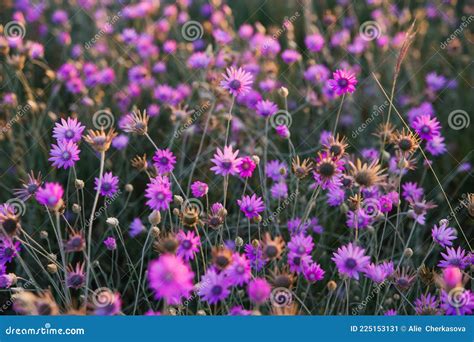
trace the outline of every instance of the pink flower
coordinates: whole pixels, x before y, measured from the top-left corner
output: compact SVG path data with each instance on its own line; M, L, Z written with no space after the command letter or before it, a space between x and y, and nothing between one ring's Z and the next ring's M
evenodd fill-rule
M243 95L247 93L251 88L253 81L253 76L249 73L243 70L242 68L236 69L233 67L231 67L226 69L227 74L222 75L224 79L221 82L221 87L227 90L234 96Z

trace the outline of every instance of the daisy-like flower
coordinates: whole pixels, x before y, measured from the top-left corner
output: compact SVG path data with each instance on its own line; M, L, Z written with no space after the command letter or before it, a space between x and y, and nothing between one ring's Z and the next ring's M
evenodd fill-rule
M174 168L174 166L176 162L176 158L172 152L168 149L160 149L155 152L155 154L153 157L154 165L156 168L159 174L163 175L172 172Z
M286 182L282 180L283 181L278 182L273 185L272 186L270 190L272 198L279 199L283 199L288 197L288 188Z
M201 243L200 241L200 237L191 230L187 232L180 230L176 236L179 243L179 245L176 251L176 255L181 257L187 261L194 259L195 253L199 251L199 247Z
M38 172L37 176L35 176L33 171L31 171L28 175L28 180L23 182L22 187L23 188L18 189L14 189L14 195L20 199L24 201L28 200L30 197L34 196L37 190L38 190L42 183L42 179L41 172Z
M20 222L20 215L12 205L6 203L1 205L0 206L0 236L5 235L11 237L16 236L19 232L21 227Z
M131 224L130 225L129 234L132 238L137 236L146 230L146 229L142 222L140 218L134 218Z
M79 160L79 155L80 151L76 143L72 141L60 140L57 145L53 144L50 153L51 158L47 159L52 162L54 167L67 169L74 166L75 162Z
M230 287L231 283L224 272L217 273L215 269L211 268L210 267L202 278L198 289L198 293L202 298L202 299L210 304L214 304L219 302L223 300L229 296L230 292Z
M208 192L208 186L206 183L198 181L196 181L191 185L191 189L193 196L199 198L205 196Z
M101 153L106 151L109 149L113 139L118 135L112 127L107 133L103 128L100 130L88 130L88 134L84 136L84 140L97 152Z
M252 196L248 196L248 195L242 197L242 199L238 200L237 201L237 205L238 204L241 210L246 216L247 218L251 219L259 216L259 213L263 211L265 208L264 204L261 197L259 197L254 194Z
M271 160L273 161L269 161L266 165L265 172L266 176L270 178L275 181L278 181L285 178L287 174L287 167L285 163L284 162L280 162L277 160Z
M248 285L247 292L248 290L249 299L253 302L257 304L261 304L265 302L265 301L269 299L271 291L271 287L270 285L265 279L261 278L254 278Z
M170 305L176 305L181 303L183 297L188 298L193 288L193 282L194 274L187 264L185 264L181 258L174 255L165 254L154 260L149 263L147 275L150 288L153 290L155 298L158 300L163 299Z
M382 265L377 265L373 263L369 263L365 268L364 272L366 276L375 282L379 284L385 281L388 276L390 275L387 270L387 269L388 268L381 264Z
M436 118L429 115L421 115L415 119L412 125L413 129L417 132L421 139L428 141L432 141L435 136L439 136L441 127L440 124Z
M438 267L446 268L452 266L457 267L461 269L465 269L468 265L468 255L466 255L466 251L460 247L456 249L453 247L447 247L445 253L440 253L444 260L442 260L438 263Z
M465 289L461 287L457 287L448 292L443 290L442 289L441 296L441 307L447 315L471 315L474 311L474 294L471 290Z
M241 306L233 306L229 311L229 316L249 316L253 313L251 311L247 310L246 310Z
M80 142L82 134L85 128L76 118L72 118L68 117L67 120L61 119L61 123L56 123L53 132L53 137L57 139L57 141L61 141L66 140L64 141Z
M314 244L311 236L307 236L306 237L304 233L300 233L296 235L293 235L290 241L287 246L288 246L289 251L294 253L298 255L311 254L312 250L313 250Z
M85 246L85 242L84 235L83 231L80 231L73 229L70 230L69 238L64 244L66 252L78 252L84 250Z
M351 166L350 174L355 183L360 187L363 188L371 187L375 185L379 185L383 182L386 177L387 176L383 173L384 171L381 167L378 160L373 161L370 164L364 163L358 158L355 163L349 162L350 168Z
M308 265L304 265L303 268L303 274L305 278L309 283L313 283L322 280L324 277L325 272L318 263L313 262Z
M169 179L165 176L158 176L154 178L149 182L145 191L145 197L149 199L146 203L151 209L156 210L167 210L172 199L171 185Z
M234 152L232 146L226 146L223 151L219 148L217 148L217 152L214 154L214 158L211 159L215 166L211 167L211 171L214 171L215 174L224 176L237 174L239 170L237 166L241 163L241 158L238 157L239 149Z
M232 263L225 271L226 276L228 277L232 285L242 285L249 282L252 276L250 262L245 255L241 255L237 253L234 253L232 259Z
M239 163L237 166L238 171L239 175L243 178L248 178L252 176L254 171L256 167L256 165L252 158L248 156L241 158Z
M304 267L307 265L311 264L312 260L310 255L308 254L298 254L293 252L289 252L287 257L288 259L288 264L291 272L294 272L301 273L304 271Z
M347 276L350 278L359 279L359 272L363 272L370 263L370 257L365 255L365 249L357 246L352 243L347 244L347 245L340 247L337 251L333 253L333 257L332 259L335 263L338 269L339 273Z
M250 263L251 267L257 271L261 270L265 264L265 259L263 255L263 251L261 246L255 246L251 244L246 244L244 248L245 254L250 261Z
M84 286L85 285L85 281L84 264L82 263L78 263L74 269L71 265L68 266L67 271L66 282L67 286L74 289L78 289Z
M402 197L406 200L410 202L415 202L420 200L423 196L424 192L423 188L418 186L416 183L412 182L407 182L402 185Z
M257 114L258 114L263 117L267 117L271 116L277 112L278 108L276 104L271 101L267 100L262 100L258 101L255 107L256 109Z
M250 91L253 80L253 75L243 70L242 68L236 69L234 67L226 68L226 74L221 75L225 78L221 81L221 87L229 91L232 96L244 95Z
M432 229L432 237L434 242L438 244L442 247L444 248L448 246L452 246L454 242L451 242L457 238L455 229L454 228L448 227L448 221L445 220L441 222L439 226L435 225Z
M339 69L334 72L331 79L328 80L328 83L331 89L339 96L348 93L353 93L355 90L355 86L357 85L358 81L355 76L351 71L347 70L343 70Z
M53 183L49 182L44 184L44 186L38 189L36 193L36 200L42 205L44 205L51 209L57 209L61 206L63 202L62 197L64 193L63 187L58 183Z
M20 246L20 242L18 241L13 242L12 238L6 237L0 237L0 265L4 265L4 264L12 262L15 257L17 256L21 249Z
M313 176L317 184L323 189L331 189L338 188L342 185L341 181L342 177L342 173L344 169L344 163L342 160L333 158L328 152L320 152L316 159L316 163L313 169Z
M436 295L432 295L429 293L426 295L422 294L420 297L415 300L415 312L419 315L438 315L440 314L439 303Z
M102 196L106 196L110 197L112 196L117 192L118 188L119 178L116 176L112 176L114 175L110 172L106 172L103 176L101 182L100 179L96 177L95 180L95 190L99 190L99 183L100 185L100 193Z

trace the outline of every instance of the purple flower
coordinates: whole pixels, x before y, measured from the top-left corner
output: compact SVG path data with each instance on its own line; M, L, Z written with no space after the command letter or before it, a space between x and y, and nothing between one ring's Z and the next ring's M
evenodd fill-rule
M246 310L241 306L233 306L229 311L229 315L232 316L248 316L252 314L252 312L248 310Z
M62 118L60 123L56 123L53 132L53 137L60 141L64 140L68 141L79 142L81 139L82 134L85 128L76 118L72 118L68 117L67 121Z
M332 78L328 80L328 84L337 95L342 95L348 93L353 93L358 82L355 76L351 71L347 70L343 70L339 69L334 72Z
M434 242L438 244L442 247L444 248L448 246L452 246L453 245L452 241L456 239L456 232L453 227L452 229L451 227L447 227L448 223L448 221L443 219L440 223L439 228L436 224L432 229L432 237Z
M265 279L261 278L254 278L248 285L247 292L248 290L249 299L253 302L257 304L261 304L265 302L269 297L271 292L271 287L270 285Z
M114 237L110 236L109 236L103 242L107 249L113 251L111 250L115 250L117 248L116 239Z
M263 117L269 117L276 113L278 110L278 106L274 103L272 101L266 100L261 100L257 102L255 107L256 109L257 114Z
M365 210L361 208L355 210L355 212L351 211L348 211L346 215L347 219L346 223L349 228L356 229L363 229L368 227L368 225L373 221L372 216L365 212Z
M95 177L95 190L99 190L99 184L100 182L100 193L102 196L106 196L110 197L112 196L117 192L119 180L117 176L113 176L111 172L107 172L103 175L101 183L99 179L100 178Z
M272 186L270 190L272 198L274 198L280 200L288 197L288 188L286 182L283 180L282 180L272 185Z
M58 183L53 183L49 182L44 184L44 186L38 189L36 193L36 198L39 203L48 207L52 209L57 209L62 203L62 198L64 191L62 186Z
M391 275L387 272L387 268L383 265L378 265L371 263L365 267L365 268L364 272L366 276L375 282L380 284L380 283L384 282L389 275Z
M187 264L184 263L182 259L174 255L165 254L152 261L148 265L148 270L147 274L149 286L153 291L156 299L164 299L168 304L175 305L180 304L183 297L188 299L193 288L193 282L194 274Z
M441 307L447 315L471 315L474 310L474 294L471 290L465 289L461 287L453 288L449 293L443 290L442 289L441 296Z
M217 152L214 154L214 158L211 159L215 166L211 167L211 170L217 175L227 176L228 175L234 175L238 173L238 166L241 160L238 156L239 150L233 151L232 146L226 146L223 151L219 148L217 148Z
M230 284L229 280L224 273L217 273L215 269L211 268L210 267L202 278L198 289L198 293L202 298L202 299L210 304L214 304L218 302L223 300L229 296L230 292Z
M238 172L240 177L245 178L250 178L253 174L254 171L256 167L256 165L252 158L248 156L241 158L240 161L237 166Z
M436 136L433 136L431 140L427 142L426 147L426 149L431 155L436 156L444 154L447 150L446 145L444 142L445 138L440 135Z
M433 118L429 115L421 115L415 119L412 125L413 129L417 132L421 139L428 141L432 141L435 136L439 136L441 127L437 119L433 117Z
M186 232L181 230L177 233L176 237L179 242L179 245L175 255L182 257L184 261L188 261L194 259L195 253L199 251L199 247L201 244L199 236L194 233L194 231L190 231Z
M410 202L414 202L420 200L423 196L424 192L423 188L419 187L416 183L412 182L407 182L402 185L402 195L404 199Z
M304 267L310 264L311 264L312 260L310 255L308 254L299 254L291 252L289 253L288 254L288 264L290 268L290 271L293 272L301 273L304 271Z
M334 252L332 260L334 261L338 269L339 273L347 276L350 278L359 279L359 272L364 272L366 268L370 262L370 258L365 255L365 250L362 248L357 246L352 243L350 243L337 249L337 252Z
M425 79L428 87L434 91L438 91L442 89L446 85L447 81L447 80L443 75L439 75L435 72L430 72L432 73L427 74Z
M275 127L275 132L276 132L278 136L284 139L288 139L290 136L290 132L288 128L288 126L284 125L277 125L279 126Z
M226 69L227 74L222 74L224 80L221 81L221 87L227 90L234 96L243 95L247 93L251 88L253 81L253 76L249 73L243 70L242 68L236 69L233 67L231 67Z
M85 281L84 264L78 263L74 269L72 266L68 266L66 280L67 287L73 288L74 289L78 289L84 286L85 285Z
M468 265L468 255L466 255L466 251L459 246L457 250L453 247L447 247L445 253L441 253L441 257L445 258L438 263L438 267L446 268L450 266L454 266L464 270Z
M330 73L328 69L323 65L317 64L318 65L313 65L308 68L304 73L304 78L312 84L317 85L325 81L329 78Z
M241 255L237 253L234 253L232 259L232 263L225 271L226 276L228 277L232 285L242 285L249 282L252 276L250 262L245 255Z
M306 265L303 266L303 274L306 280L310 283L314 283L314 282L322 280L324 277L325 272L318 263L313 262L312 264Z
M201 52L197 52L193 54L192 54L188 60L187 63L190 69L206 69L209 65L211 61L211 57L208 56L207 53Z
M7 263L12 262L15 257L17 256L21 249L20 247L20 243L19 241L13 242L14 241L10 238L3 236L1 237L0 238L0 265L3 265Z
M320 52L323 47L325 42L323 37L319 34L317 34L307 35L304 41L307 48L312 52Z
M415 312L419 315L427 315L440 314L440 311L438 307L439 305L438 299L437 299L436 295L432 295L429 293L426 295L422 294L420 297L415 300Z
M195 181L191 186L191 189L193 196L199 198L205 196L208 192L208 185L205 183L199 181Z
M286 49L288 50L283 51L281 55L283 62L287 64L291 64L301 60L301 54L295 50L290 49Z
M80 151L76 143L72 141L60 140L57 145L53 144L50 153L51 158L47 159L52 162L54 167L67 169L74 166L75 162L79 160L79 155Z
M132 238L137 236L146 230L146 229L142 222L139 218L135 218L131 221L133 222L130 224L129 234Z
M334 188L330 190L332 191L328 191L326 195L327 197L327 202L329 206L335 207L339 206L343 204L345 199L345 191L340 188Z
M159 174L162 175L172 172L174 168L174 166L176 162L176 158L172 152L168 149L160 149L155 152L155 154L153 157L154 165L156 168Z
M265 264L265 260L263 256L263 251L261 245L256 247L251 244L246 244L244 248L246 257L250 260L250 263L251 267L257 271L261 270Z
M123 134L116 136L112 141L112 145L115 149L120 150L121 150L125 149L128 144L129 140L128 136L124 134Z
M287 169L286 164L277 160L273 160L268 162L266 166L265 171L266 176L270 178L275 181L278 181L285 178L287 174Z
M311 236L306 236L302 233L298 233L300 234L294 235L292 236L290 241L287 246L290 252L300 255L311 254L312 250L313 250L314 244Z
M151 179L150 184L149 182L145 191L145 197L149 199L146 203L151 209L156 210L167 210L172 199L171 185L169 179L165 176L158 176Z
M242 197L242 199L238 200L237 201L238 204L241 210L245 214L247 218L251 219L259 216L259 213L263 211L265 208L261 197L259 197L254 194L252 196L248 196L248 195Z

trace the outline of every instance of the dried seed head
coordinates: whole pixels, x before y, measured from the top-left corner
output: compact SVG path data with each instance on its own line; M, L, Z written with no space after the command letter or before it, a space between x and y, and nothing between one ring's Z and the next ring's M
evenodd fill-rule
M236 247L242 247L244 243L243 239L239 236L237 238L236 236L235 243Z
M47 265L47 271L52 274L53 274L57 273L58 269L57 265L55 263L51 263Z
M75 182L75 188L81 190L79 189L83 189L85 184L84 185L84 181L80 179L76 179Z
M119 224L119 222L117 218L113 217L110 217L106 219L106 222L109 226L114 228L118 226Z
M81 206L76 203L75 202L72 206L72 209L73 213L78 214L81 212Z

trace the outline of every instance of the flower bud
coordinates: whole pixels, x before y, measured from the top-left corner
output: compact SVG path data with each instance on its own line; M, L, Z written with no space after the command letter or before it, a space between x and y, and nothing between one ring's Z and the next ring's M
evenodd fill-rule
M75 185L76 189L83 189L84 187L84 181L79 179L76 179L75 181Z
M125 187L125 191L131 193L129 192L133 192L134 188L132 184L126 184Z
M148 216L148 220L150 224L154 226L158 225L161 221L161 215L159 211L153 210L151 214Z
M119 224L119 222L117 218L113 217L108 217L110 218L107 218L106 222L109 226L114 228L118 226Z

